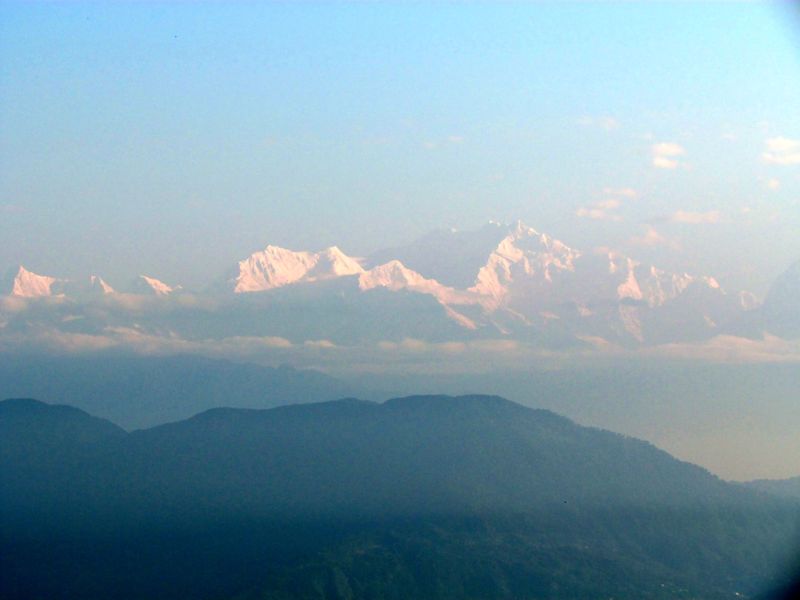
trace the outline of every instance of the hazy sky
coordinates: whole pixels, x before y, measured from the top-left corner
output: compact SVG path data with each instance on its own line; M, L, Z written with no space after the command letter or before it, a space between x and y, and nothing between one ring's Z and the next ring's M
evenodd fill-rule
M786 5L748 4L412 5L112 4L40 4L0 3L0 272L18 263L48 274L73 277L96 272L121 286L139 272L196 286L210 282L235 261L268 243L313 250L335 243L353 255L404 242L437 227L475 228L488 220L521 220L578 248L610 246L670 268L715 274L725 286L762 292L773 278L800 254L800 20Z

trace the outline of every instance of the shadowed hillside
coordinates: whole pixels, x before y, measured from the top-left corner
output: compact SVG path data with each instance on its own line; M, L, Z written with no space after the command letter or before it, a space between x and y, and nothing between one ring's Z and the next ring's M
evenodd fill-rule
M15 399L0 404L0 499L2 508L4 597L90 597L329 598L603 598L731 597L780 583L775 571L793 538L798 505L725 483L700 468L676 460L645 442L578 425L547 411L529 409L494 396L428 396L390 400L382 404L351 400L259 410L214 409L180 422L131 433L74 409Z

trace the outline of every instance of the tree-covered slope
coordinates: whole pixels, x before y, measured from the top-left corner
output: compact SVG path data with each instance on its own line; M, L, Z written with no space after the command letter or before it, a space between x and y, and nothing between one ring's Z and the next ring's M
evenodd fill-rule
M427 598L601 598L735 597L771 584L794 533L798 506L723 482L703 469L678 461L645 442L578 425L547 411L532 410L494 396L398 398L382 404L350 400L258 410L214 409L184 421L130 433L74 409L27 401L0 402L0 519L4 596L90 597Z

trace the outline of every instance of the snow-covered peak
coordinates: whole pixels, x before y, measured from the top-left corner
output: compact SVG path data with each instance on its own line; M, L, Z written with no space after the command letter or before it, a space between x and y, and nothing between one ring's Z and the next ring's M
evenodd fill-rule
M92 275L85 279L65 281L63 287L65 295L72 298L83 299L97 297L115 293L114 289L100 277L96 275Z
M63 282L56 278L37 274L27 270L24 266L20 265L11 283L10 294L15 296L28 298L52 296L61 293L60 286Z
M104 280L100 276L94 275L89 276L89 287L91 290L101 294L110 294L116 291Z
M517 220L516 222L505 226L509 231L510 235L517 239L528 237L539 237L539 232L525 224L522 220Z
M637 269L636 275L642 292L642 298L651 307L660 306L682 294L691 284L695 282L696 278L685 273L681 274L670 273L652 266L647 267L642 266ZM710 287L718 288L718 284Z
M393 260L389 262L364 272L359 277L359 289L365 290L382 287L394 290L413 288L439 288L444 287L434 280L424 278L418 273L406 267L398 260Z
M28 270L23 266L19 266L17 270L6 280L5 291L11 295L28 298L47 297L58 296L79 299L94 296L114 293L114 289L99 276L93 275L85 279L75 280L59 278L37 274Z
M356 259L347 255L336 246L332 246L317 254L317 261L309 275L317 279L327 278L330 276L344 276L362 273L364 269Z
M385 288L393 291L406 290L431 295L444 305L482 304L483 298L473 292L466 290L459 290L442 284L434 279L428 279L417 272L407 267L398 260L393 260L359 274L359 289L364 291L376 288Z
M364 270L357 260L347 255L334 245L316 253L304 251L295 251L269 244L264 250L253 254L239 263L235 276L228 282L235 293L241 293L263 291L303 281L318 281L343 276L361 274Z
M148 295L153 295L161 297L169 295L180 289L180 286L171 286L155 278L141 274L135 281L132 290L134 293Z
M458 290L445 286L433 279L428 279L408 268L398 260L393 260L359 274L359 289L365 291L377 288L384 288L393 291L407 290L413 292L433 296L444 308L447 316L461 325L469 329L475 329L476 325L473 321L451 308L452 305L480 304L481 298L472 293Z
M498 243L476 275L475 282L471 290L479 294L492 298L494 302L499 302L508 295L511 287L522 282L527 287L551 283L557 272L574 270L574 262L582 254L545 234L541 234L521 221L511 225L504 225L507 235Z

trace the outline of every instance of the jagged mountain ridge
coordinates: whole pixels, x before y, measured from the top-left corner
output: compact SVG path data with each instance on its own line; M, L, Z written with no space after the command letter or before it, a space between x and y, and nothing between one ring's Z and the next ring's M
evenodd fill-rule
M652 337L659 341L669 340L675 320L687 320L695 330L693 338L702 338L752 305L751 294L727 294L713 277L670 273L615 252L583 253L520 222L510 225L491 222L476 232L439 231L424 237L414 245L381 252L364 259L349 257L334 247L320 253L296 252L271 246L241 262L237 276L229 280L229 289L238 293L270 290L287 285L357 276L361 291L382 287L394 291L404 290L433 296L447 311L447 316L469 329L491 326L506 334L508 322L525 327L540 327L557 320L569 323L564 328L573 335L634 339L641 343ZM320 260L334 253L335 259ZM577 327L571 324L576 320L583 322Z
M16 269L7 274L0 290L7 295L25 298L62 297L81 298L87 296L99 296L119 293L108 282L98 275L93 274L84 279L74 280L38 274L26 269L23 265L19 265ZM126 288L125 293L148 295L165 296L181 289L180 286L171 286L155 278L144 275L140 275Z
M377 274L392 270L401 275L402 283L395 276L388 282L373 284L392 288L409 287L436 296L445 294L440 290L457 290L462 292L456 299L448 298L449 303L478 304L496 307L511 293L510 287L526 285L537 293L536 302L575 300L589 302L611 298L618 300L628 299L644 301L650 306L657 306L680 295L689 285L697 284L720 290L715 278L668 273L653 266L643 265L618 253L609 252L599 261L520 222L510 225L491 222L468 238L469 232L440 232L421 238L416 244L421 247L411 252L408 248L382 252L365 259L346 256L337 246L315 253L269 246L240 262L237 276L228 282L235 293L265 291L286 285L357 275L363 280L386 280ZM472 255L482 243L484 253L482 264L473 264L469 284L463 284L470 266L457 264L462 258L460 245L468 246ZM610 275L601 287L580 290L576 285L581 269L591 276ZM566 272L577 273L560 293L543 286L557 287ZM460 273L455 277L436 278L443 265ZM451 243L441 243L442 236L452 236ZM433 283L423 286L414 284L426 279Z
M254 253L245 260L240 261L234 277L228 280L228 285L234 293L242 293L264 291L300 282L313 282L342 276L355 275L364 272L357 260L346 255L338 247L333 246L319 252L294 251L269 244L263 251Z
M466 331L480 331L482 336L542 337L543 333L561 339L593 339L636 344L706 339L753 306L752 295L726 292L713 277L670 273L613 251L583 252L519 222L511 224L490 223L473 232L441 231L424 236L409 246L383 251L365 258L349 256L335 245L318 252L289 249L270 245L239 262L219 284L199 294L230 302L236 297L278 293L282 289L302 287L307 297L371 295L381 290L392 295L385 309L392 312L394 304L403 304L408 294L428 296L440 307L442 318ZM25 298L58 295L85 297L91 294L71 292L72 282L32 273L21 267L10 285L5 286L7 293ZM164 298L182 289L141 275L128 292ZM113 294L113 288L95 276L93 287L105 294ZM353 319L364 303L354 299Z
M9 273L6 277L3 286L8 295L26 298L49 297L74 297L78 298L87 296L114 293L116 292L101 276L93 275L81 280L72 280L37 274L20 265L17 269Z

